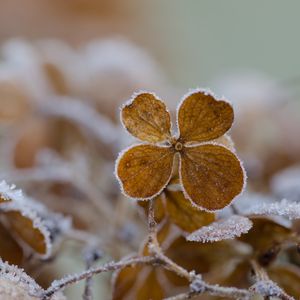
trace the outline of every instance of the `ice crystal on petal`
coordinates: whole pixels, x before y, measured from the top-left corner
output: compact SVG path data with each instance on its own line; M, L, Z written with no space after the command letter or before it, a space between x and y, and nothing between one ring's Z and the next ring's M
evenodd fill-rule
M241 234L248 232L252 226L252 222L248 218L241 216L234 215L229 218L224 220L220 220L213 223L211 225L202 227L198 230L194 232L187 237L187 240L191 241L204 242L213 242L222 240L231 239L241 236Z
M275 202L268 204L266 203L258 204L248 209L248 214L263 215L276 215L286 217L290 219L290 220L295 219L300 219L300 203L294 202L290 202L285 199L284 199L279 202Z

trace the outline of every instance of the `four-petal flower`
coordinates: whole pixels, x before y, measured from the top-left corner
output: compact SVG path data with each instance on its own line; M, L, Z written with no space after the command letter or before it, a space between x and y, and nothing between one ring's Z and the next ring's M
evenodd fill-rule
M171 135L171 118L164 103L151 93L143 92L134 96L133 100L122 108L121 117L123 123L127 130L135 137L147 143L133 146L121 153L116 163L116 175L120 182L123 192L130 197L140 199L150 199L161 193L172 177L176 156L180 157L178 170L181 186L188 199L194 204L205 210L213 211L224 208L242 191L245 180L244 170L239 160L233 152L216 140L224 135L231 127L234 117L232 106L224 101L218 101L209 93L202 91L196 91L191 93L183 100L178 109L177 114L178 133L176 137Z

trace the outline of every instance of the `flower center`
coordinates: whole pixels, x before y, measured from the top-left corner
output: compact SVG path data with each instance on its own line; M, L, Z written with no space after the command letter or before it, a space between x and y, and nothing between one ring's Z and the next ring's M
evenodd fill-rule
M179 142L176 142L174 147L176 151L181 151L183 148L183 144Z

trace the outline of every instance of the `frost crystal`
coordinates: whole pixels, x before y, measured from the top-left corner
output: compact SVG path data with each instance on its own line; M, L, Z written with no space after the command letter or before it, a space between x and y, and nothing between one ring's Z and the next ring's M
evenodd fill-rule
M294 202L290 202L285 199L281 201L268 204L264 203L260 204L258 204L247 210L248 215L249 214L262 215L274 215L286 217L290 219L290 220L295 219L300 219L300 203Z
M15 189L15 185L8 185L5 181L1 181L0 184L0 194L2 199L6 201L15 200L19 200L23 198L22 192L21 190L17 190Z
M207 226L202 227L188 236L187 239L188 241L207 242L213 242L228 239L232 239L241 236L241 234L248 232L252 226L252 222L248 218L241 216L234 215L227 219L217 221Z
M250 291L261 295L265 297L279 297L283 295L286 296L285 299L293 299L293 298L286 295L285 293L277 284L270 280L261 280L257 282L252 286L250 287Z

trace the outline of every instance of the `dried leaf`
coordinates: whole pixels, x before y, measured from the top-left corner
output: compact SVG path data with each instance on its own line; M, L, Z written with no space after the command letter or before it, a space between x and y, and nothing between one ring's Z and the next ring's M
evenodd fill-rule
M26 207L22 207L14 203L3 208L6 219L8 224L13 231L36 252L46 258L50 255L51 251L52 242L50 240L50 233L49 231L41 219L37 216L36 212L31 210Z
M153 143L160 142L164 141L170 137L171 122L170 121L170 115L168 112L164 103L156 98L153 94L145 92L135 95L133 101L125 105L122 109L122 121L127 130L134 136L141 140Z
M179 108L178 113L178 125L180 133L180 138L185 142L201 142L213 140L225 134L230 128L233 122L234 116L232 106L228 103L224 101L218 101L211 95L203 91L197 91L192 93L185 98Z
M290 238L291 234L291 229L275 221L270 218L262 217L250 217L253 224L253 226L250 231L246 234L241 236L239 239L244 242L250 244L258 255L263 255L273 247L281 243Z
M23 251L22 249L15 240L6 228L0 223L0 257L5 261L7 261L12 264L20 265L23 259Z
M130 197L142 199L153 198L162 191L170 179L172 172L174 154L171 148L167 147L160 147L152 145L139 145L131 148L124 153L120 155L119 159L116 166L116 172L122 187L123 192Z
M210 226L205 226L194 232L187 237L187 240L191 241L204 242L214 242L229 239L233 239L242 235L243 234L248 232L252 226L252 222L247 218L242 216L234 215L226 219L217 221L209 225Z
M194 206L192 206L189 200L185 198L183 192L174 192L167 190L164 192L166 199L166 209L169 216L171 222L175 224L183 230L187 232L192 232L197 229L201 227L209 224L215 220L215 214L206 212L200 210Z
M230 204L234 197L238 195L243 189L245 181L245 175L241 164L236 155L222 146L210 144L203 145L190 147L186 147L181 154L181 169L180 167L182 185L186 193L193 203L202 208L211 211L221 209Z

